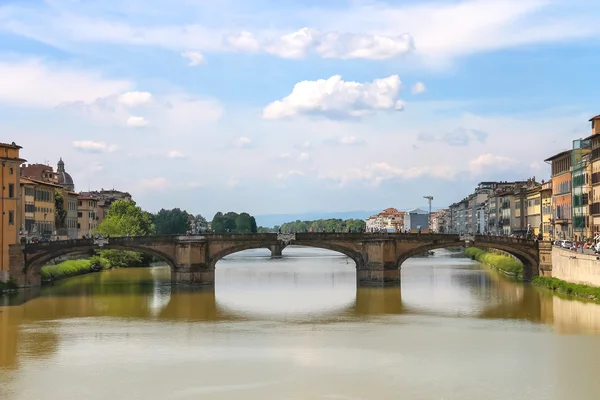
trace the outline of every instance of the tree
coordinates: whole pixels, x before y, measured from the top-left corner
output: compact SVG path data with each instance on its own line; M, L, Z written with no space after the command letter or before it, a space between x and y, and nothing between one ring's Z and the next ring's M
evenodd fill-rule
M320 219L322 220L304 221L299 221L284 223L280 228L282 232L302 232L313 229L317 232L325 230L330 232L334 230L337 232L346 232L350 230L357 232L366 228L366 224L364 220L354 219L345 220L339 219ZM279 228L279 227L275 227L276 232Z
M117 200L110 205L107 215L98 227L96 232L105 236L124 236L128 235L133 236L147 236L155 233L155 227L152 221L152 216L149 212L144 211L132 200Z
M59 189L55 189L54 194L54 208L55 226L57 230L65 228L65 223L67 215L67 211L64 206L65 202L63 195Z
M234 212L229 212L225 214L217 212L214 217L212 223L212 230L217 233L256 233L258 229L255 218L247 213L238 214Z
M190 228L190 218L194 217L185 211L183 211L178 208L170 210L161 209L153 218L156 232L158 234L185 234Z

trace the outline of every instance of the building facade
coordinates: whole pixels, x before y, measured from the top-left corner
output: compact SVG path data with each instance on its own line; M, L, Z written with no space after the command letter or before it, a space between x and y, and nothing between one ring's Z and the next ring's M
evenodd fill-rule
M19 221L21 217L20 169L20 165L26 160L20 159L20 151L21 147L12 142L11 144L4 143L0 143L0 157L2 170L0 174L2 194L0 198L2 214L0 216L0 246L2 253L0 260L0 281L4 282L8 279L9 261L9 246L19 242Z
M591 194L589 211L590 217L591 232L590 236L595 236L600 234L600 114L590 119L592 130L592 135L587 138L591 143L590 166L591 164Z
M370 217L366 219L366 228L368 232L378 232L382 231L395 232L399 232L403 229L404 223L404 217L405 213L398 210L394 208L387 208L378 214Z
M404 232L408 232L415 233L419 232L424 233L429 233L429 212L419 209L413 209L406 212L404 216Z
M78 210L77 212L78 222L77 226L79 237L84 238L93 236L94 232L98 225L98 218L97 214L98 202L96 199L83 195L78 195Z
M551 180L547 182L542 182L540 190L541 208L542 228L542 232L543 240L550 240L554 238L554 234L552 226L553 213L552 206L552 182Z
M55 239L57 235L55 224L55 192L62 190L61 186L52 183L25 177L21 177L20 191L23 199L22 203L22 207L24 211L21 222L21 236L30 241L42 241Z
M544 161L551 164L552 178L552 198L553 218L551 223L555 239L570 239L573 237L572 220L572 150L568 150L557 154Z
M535 184L526 191L526 219L527 233L537 237L542 231L543 233L542 218L541 184Z
M132 201L132 196L127 192L122 192L114 189L110 190L101 189L100 191L81 192L80 195L86 197L96 200L97 207L96 211L97 221L98 226L100 224L107 214L109 208L112 203L118 200L123 200Z

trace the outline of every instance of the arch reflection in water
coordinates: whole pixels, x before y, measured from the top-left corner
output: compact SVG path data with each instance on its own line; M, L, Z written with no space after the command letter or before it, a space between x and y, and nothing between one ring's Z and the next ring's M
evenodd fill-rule
M356 293L356 275L354 262L341 254L325 250L292 246L283 250L283 259L268 259L268 253L260 250L250 250L234 254L220 261L216 267L215 289L219 306L248 318L304 318L308 316L319 317L340 315L353 306Z

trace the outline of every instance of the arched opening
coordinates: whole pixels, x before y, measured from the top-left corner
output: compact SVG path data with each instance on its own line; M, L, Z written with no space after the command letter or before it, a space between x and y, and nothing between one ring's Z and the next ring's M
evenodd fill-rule
M113 270L141 269L143 267L158 266L163 265L166 270L163 278L170 282L171 271L176 265L172 256L157 249L133 246L107 245L102 247L91 245L82 245L71 247L67 246L47 252L42 252L26 258L24 273L40 279L42 284L100 271ZM143 279L142 272L133 273L129 275L136 275L134 281L157 281L156 277L151 275L150 271L146 271L147 279ZM124 276L128 274L124 272L120 274ZM89 277L87 281L93 281Z
M316 317L324 318L346 312L354 306L356 299L356 263L343 253L312 246L293 245L283 248L282 258L272 258L269 248L247 249L227 255L215 263L215 293L219 308L241 317L296 318Z

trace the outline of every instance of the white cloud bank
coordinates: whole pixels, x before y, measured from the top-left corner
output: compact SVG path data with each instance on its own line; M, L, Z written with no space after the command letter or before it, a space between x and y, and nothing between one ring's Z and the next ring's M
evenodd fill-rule
M398 111L404 108L402 101L397 99L402 86L400 79L396 74L382 79L377 79L370 83L361 83L342 80L341 76L336 75L326 79L320 79L316 81L303 81L296 84L291 93L282 100L275 101L265 107L262 114L264 119L278 119L300 115L319 115L330 118L339 118L358 117L374 113L376 111Z
M198 66L206 63L206 60L203 54L199 52L195 51L188 51L181 53L182 57L188 60L188 65L191 66Z
M131 127L138 128L145 127L149 125L149 121L144 118L145 117L135 116L131 116L126 120L126 125Z
M149 104L152 100L152 94L148 92L142 92L136 91L134 92L129 92L122 94L118 97L118 102L123 105L129 107L137 107Z
M104 142L86 141L73 141L72 146L77 150L86 153L99 153L114 152L119 148L115 145L108 145Z

